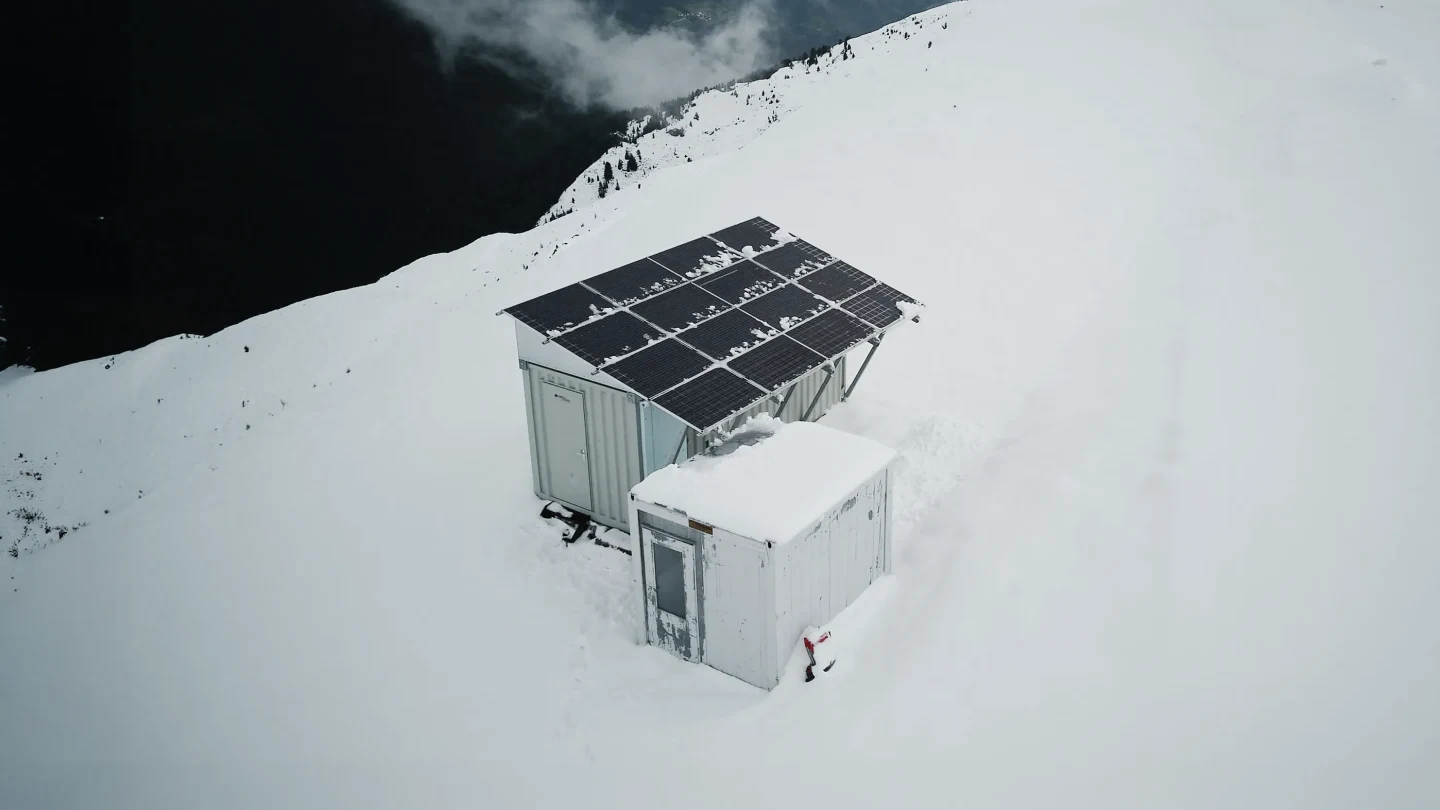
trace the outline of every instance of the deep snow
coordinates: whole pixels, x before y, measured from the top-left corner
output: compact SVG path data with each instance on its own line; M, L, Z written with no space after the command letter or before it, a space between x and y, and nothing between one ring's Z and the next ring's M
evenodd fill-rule
M1433 310L1440 299L1440 9L1419 0L1177 3L969 0L852 41L856 58L699 99L685 138L655 132L642 142L647 175L538 229L423 259L372 286L307 301L203 339L181 339L41 374L0 376L0 544L19 554L0 563L0 807L512 807L557 806L1436 807L1440 798L1440 329ZM633 643L625 556L593 545L562 546L532 497L512 333L498 308L759 213L926 301L924 324L890 336L854 397L824 421L897 448L895 570L835 622L842 664L818 685L790 678L770 694Z

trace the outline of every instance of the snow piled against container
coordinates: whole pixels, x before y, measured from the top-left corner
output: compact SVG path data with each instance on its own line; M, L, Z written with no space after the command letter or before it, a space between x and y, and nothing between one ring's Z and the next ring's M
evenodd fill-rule
M873 440L810 422L784 423L765 413L748 420L715 455L701 455L689 461L657 470L632 490L634 497L680 511L692 519L717 525L755 540L783 543L799 535L815 518L843 500L895 459L895 450Z

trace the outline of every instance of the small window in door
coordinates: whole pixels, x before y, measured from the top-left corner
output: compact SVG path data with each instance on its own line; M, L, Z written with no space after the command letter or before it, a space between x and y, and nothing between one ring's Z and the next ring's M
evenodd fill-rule
M657 607L661 610L683 619L686 615L686 594L684 578L684 558L681 552L655 542L652 546L654 557L656 600Z

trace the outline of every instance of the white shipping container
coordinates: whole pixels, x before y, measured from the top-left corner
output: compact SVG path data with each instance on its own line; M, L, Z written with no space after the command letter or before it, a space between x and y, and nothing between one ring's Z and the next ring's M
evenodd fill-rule
M608 526L628 531L628 492L647 473L699 452L706 439L608 374L595 368L524 324L514 324L524 389L534 494L552 500ZM783 410L768 397L735 416L737 420L763 412L776 414L784 421L797 421L808 412L811 419L818 419L841 400L846 380L845 358L838 360L834 374L818 368L794 383L794 390Z
M655 472L631 490L630 531L636 540L632 571L645 622L637 636L686 660L702 663L767 690L777 685L806 627L828 623L891 567L890 490L894 451L876 442L813 423L784 424L766 415L753 419L715 452Z

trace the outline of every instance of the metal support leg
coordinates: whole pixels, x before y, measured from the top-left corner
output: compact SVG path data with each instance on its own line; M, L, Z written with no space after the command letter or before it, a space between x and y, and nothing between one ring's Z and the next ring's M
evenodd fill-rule
M797 381L788 391L781 402L775 414L776 419L781 418L785 409L795 392L798 390L800 383Z
M677 458L685 447L688 441L690 429L686 427L682 432L680 439L675 449L672 453L670 459L670 463L678 463Z
M872 343L865 359L850 384L842 393L841 401L846 401L852 393L878 349L883 336L883 334Z
M815 409L835 371L835 367L833 365L826 367L826 375L824 380L817 390L809 405L802 415L800 421L808 421L811 414Z

